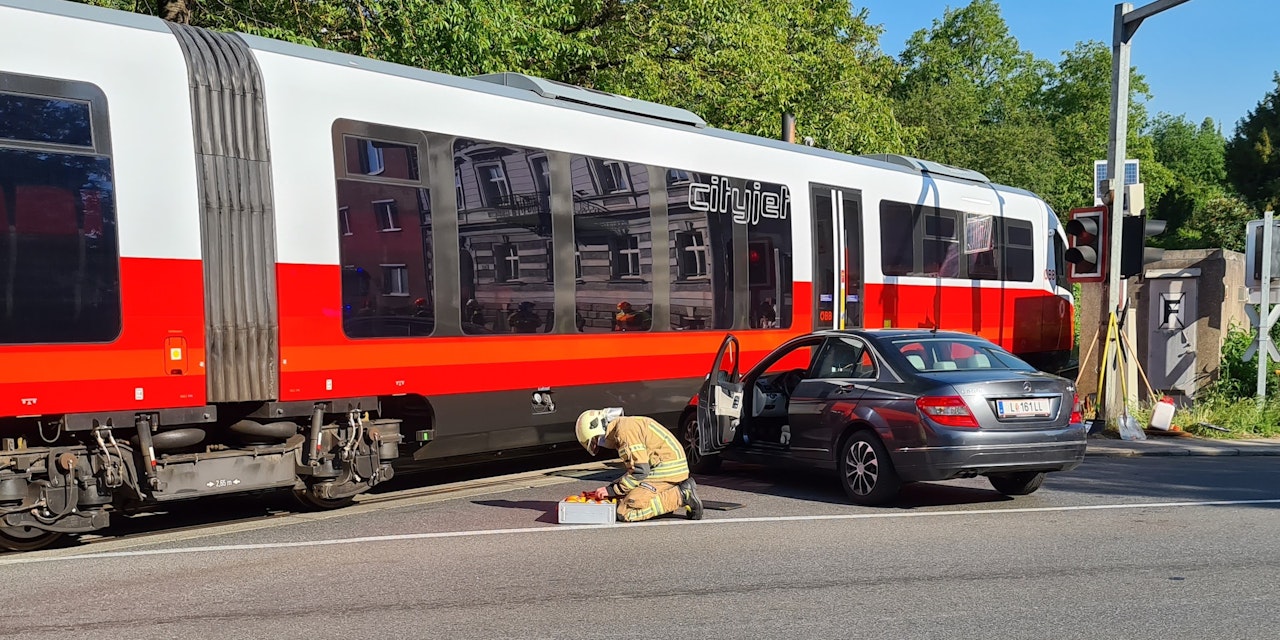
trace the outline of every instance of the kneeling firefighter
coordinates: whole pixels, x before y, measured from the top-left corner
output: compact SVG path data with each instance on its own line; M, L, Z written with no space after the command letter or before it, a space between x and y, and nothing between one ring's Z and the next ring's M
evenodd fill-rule
M647 520L667 513L683 511L687 518L697 520L703 517L703 505L696 492L696 484L690 476L684 450L672 433L655 420L641 416L622 416L622 409L609 408L601 410L588 410L579 415L576 425L577 439L591 455L595 456L600 447L615 449L628 472L610 485L595 490L597 499L619 498L617 512L619 520L630 522Z

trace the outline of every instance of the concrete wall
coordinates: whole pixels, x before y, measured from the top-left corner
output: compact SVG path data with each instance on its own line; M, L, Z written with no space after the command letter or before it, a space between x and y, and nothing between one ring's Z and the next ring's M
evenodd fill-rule
M1135 324L1138 362L1146 374L1151 355L1149 347L1160 344L1155 329L1159 320L1150 316L1150 300L1156 275L1171 275L1199 270L1199 274L1193 278L1196 295L1195 310L1187 309L1185 316L1189 331L1194 331L1195 351L1194 367L1190 374L1191 385L1184 402L1192 400L1196 392L1217 379L1222 348L1226 334L1232 323L1247 329L1244 254L1220 249L1166 251L1162 261L1146 265L1143 279L1133 278L1128 281L1128 294ZM1078 304L1081 309L1081 334L1080 338L1081 376L1078 387L1082 399L1097 392L1098 361L1103 344L1094 345L1100 330L1105 330L1105 319L1099 319L1103 301L1101 285L1085 284ZM1138 383L1140 400L1147 401L1146 387L1140 376ZM1177 390L1156 388L1156 393L1167 392L1176 397L1182 395ZM1086 357L1092 345L1093 354Z

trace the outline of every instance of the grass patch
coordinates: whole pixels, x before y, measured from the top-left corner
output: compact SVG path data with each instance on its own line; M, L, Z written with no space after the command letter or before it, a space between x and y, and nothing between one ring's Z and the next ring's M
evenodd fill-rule
M1265 438L1280 437L1280 399L1270 398L1261 407L1254 398L1232 399L1212 395L1196 402L1193 406L1175 412L1172 423L1184 431L1200 437L1234 439ZM1130 409L1140 428L1145 428L1149 423L1152 412L1150 405ZM1118 430L1109 426L1105 432L1118 436ZM1222 431L1205 426L1205 424L1217 426L1228 430Z

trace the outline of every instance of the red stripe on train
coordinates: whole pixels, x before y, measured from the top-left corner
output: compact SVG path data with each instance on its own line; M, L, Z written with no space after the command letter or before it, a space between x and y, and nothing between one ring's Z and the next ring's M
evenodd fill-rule
M1015 353L1029 353L1072 349L1074 315L1072 306L1062 299L1046 291L1013 289L867 284L864 295L864 325L869 328L889 326L898 328L935 327L980 335Z
M108 344L0 345L0 416L34 415L155 408L198 406L205 405L203 274L200 260L122 258L120 291L124 320L120 337ZM172 361L170 348L181 348L181 359ZM185 371L182 375L169 373L174 368Z
M293 400L402 393L436 394L477 392L646 380L705 377L725 331L517 335L493 335L447 338L378 339L351 340L343 334L339 266L283 264L278 265L281 353L281 400ZM793 294L798 303L791 329L738 332L746 367L789 338L804 333L811 327L810 283L797 282Z

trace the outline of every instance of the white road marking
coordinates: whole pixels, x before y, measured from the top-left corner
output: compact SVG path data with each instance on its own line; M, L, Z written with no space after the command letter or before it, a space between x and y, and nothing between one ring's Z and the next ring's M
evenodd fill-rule
M197 547L96 553L53 557L24 557L0 559L0 566L44 562L105 559L129 557L313 547L365 543L539 533L656 526L691 525L716 525L781 522L879 519L1080 511L1274 504L1280 504L1280 499L1262 499L1256 500L1139 503L969 510L814 515L749 517L693 521L672 519L632 523L616 523L609 525L552 525L536 527L424 533L273 543L215 545Z

